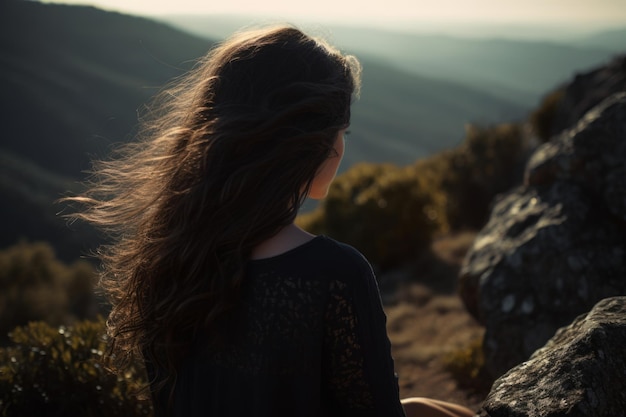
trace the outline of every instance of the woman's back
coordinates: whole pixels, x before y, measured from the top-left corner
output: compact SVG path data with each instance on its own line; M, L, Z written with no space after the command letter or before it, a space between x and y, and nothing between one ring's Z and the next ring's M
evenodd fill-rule
M236 316L230 318L219 341L202 337L197 338L190 353L185 357L176 382L174 405L175 415L264 416L291 415L315 416L350 415L403 416L387 337L385 331L385 319L374 277L367 261L354 249L324 236L320 236L279 256L249 261L242 286L241 297ZM167 404L168 390L163 389L155 402L157 417ZM153 377L156 370L148 365Z

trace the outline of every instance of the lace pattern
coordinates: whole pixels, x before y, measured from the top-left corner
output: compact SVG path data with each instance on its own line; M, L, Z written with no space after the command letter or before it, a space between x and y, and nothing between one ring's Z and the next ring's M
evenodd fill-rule
M258 276L245 286L240 317L236 317L232 333L236 342L225 346L209 345L207 357L216 365L255 375L261 374L282 375L308 374L319 371L319 363L310 360L315 350L320 348L323 314L319 307L320 300L324 297L321 282L295 277L283 277L273 273L266 273Z
M348 291L348 287L345 283L333 280L330 284L330 298L326 314L327 329L326 327L327 371L329 375L330 387L338 402L354 409L370 409L374 407L374 402L370 385L366 377L363 351L358 334L358 320L353 307L353 302Z
M224 346L209 345L206 357L212 364L250 374L289 375L304 375L322 372L322 378L326 379L329 393L341 405L355 409L370 409L374 407L374 399L365 373L364 356L358 332L359 322L355 312L349 286L345 283L337 280L329 282L280 275L271 272L258 275L244 290L242 316L237 319L234 331L239 332L244 328L244 337L235 343ZM323 356L316 361L320 351Z

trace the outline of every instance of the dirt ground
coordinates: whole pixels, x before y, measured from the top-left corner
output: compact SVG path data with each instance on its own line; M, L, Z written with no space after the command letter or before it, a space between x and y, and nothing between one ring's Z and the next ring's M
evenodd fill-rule
M388 332L392 345L392 353L399 378L400 392L402 398L415 396L428 397L462 404L475 411L480 407L484 394L474 394L471 390L462 388L445 368L442 359L445 354L468 345L471 341L482 337L484 330L466 311L461 300L456 293L458 272L463 258L475 235L470 232L440 238L432 244L432 253L418 263L414 269L410 280L396 286L391 293L383 291L383 298L388 319Z
M474 410L478 408L483 399L467 390L460 388L450 373L446 371L441 360L442 355L467 344L476 338L482 337L483 330L465 311L459 298L453 295L446 296L441 295L432 297L425 305L419 305L409 302L404 302L386 308L388 317L388 331L392 346L392 352L399 377L400 392L402 398L416 396L427 397L455 402L466 406Z

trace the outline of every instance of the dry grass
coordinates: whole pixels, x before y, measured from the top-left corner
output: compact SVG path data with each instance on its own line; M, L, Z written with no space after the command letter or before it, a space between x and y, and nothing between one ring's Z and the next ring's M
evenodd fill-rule
M441 238L433 242L431 256L420 262L429 276L416 276L411 282L399 288L393 298L395 302L385 308L388 318L388 330L400 385L401 397L420 396L450 401L467 406L472 409L477 409L483 399L484 393L475 393L468 389L460 387L450 373L445 370L442 359L447 354L457 349L466 347L478 338L482 338L484 330L466 311L461 300L456 294L456 282L461 262L475 235L471 233L462 233Z

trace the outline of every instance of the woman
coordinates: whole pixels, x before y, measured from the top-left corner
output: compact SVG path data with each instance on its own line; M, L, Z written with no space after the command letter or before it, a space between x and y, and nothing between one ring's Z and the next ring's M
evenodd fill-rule
M324 198L344 152L344 135L349 124L351 99L359 88L359 62L290 26L241 33L218 46L189 74L159 96L153 121L146 127L143 140L127 148L117 160L96 165L95 185L85 197L75 199L87 205L82 217L111 232L114 242L101 252L104 267L101 282L113 305L108 324L114 362L121 367L137 357L146 361L156 416L333 416L400 416L424 409L449 415L472 415L467 411L448 404L412 398L401 405L377 286L368 262L354 249L324 236L314 236L296 227L293 222L305 197Z

